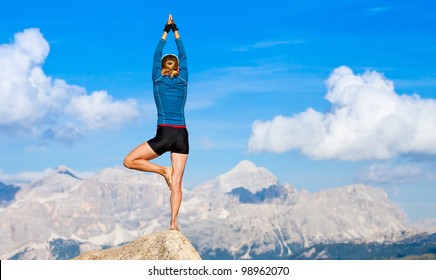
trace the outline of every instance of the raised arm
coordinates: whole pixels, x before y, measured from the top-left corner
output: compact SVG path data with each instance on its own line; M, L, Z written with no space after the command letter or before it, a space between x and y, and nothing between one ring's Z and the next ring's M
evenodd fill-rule
M180 38L180 37L176 39L176 44L178 49L179 65L179 76L185 80L187 83L188 79L188 70L187 55L184 46L183 42Z
M164 31L158 43L154 53L152 71L152 78L154 82L157 79L161 76L161 62L163 49L166 42L166 39L171 28L172 20L171 14L164 28Z
M171 28L174 34L178 51L179 65L179 76L185 80L187 83L188 79L188 74L187 55L184 46L184 45L180 37L179 30L174 20L170 14L170 19L172 23Z

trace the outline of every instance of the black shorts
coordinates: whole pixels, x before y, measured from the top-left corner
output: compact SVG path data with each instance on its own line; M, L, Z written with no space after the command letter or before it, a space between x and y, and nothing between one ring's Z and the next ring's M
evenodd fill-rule
M186 128L178 128L167 126L158 126L155 137L149 140L148 143L153 150L156 154L161 155L166 152L170 151L171 152L183 154L189 154L189 149L188 132Z

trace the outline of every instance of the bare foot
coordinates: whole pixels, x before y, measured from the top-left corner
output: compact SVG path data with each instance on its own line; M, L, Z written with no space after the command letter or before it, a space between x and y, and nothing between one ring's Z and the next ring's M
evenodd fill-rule
M170 228L170 230L173 230L180 231L178 226L176 225L171 225Z
M172 178L173 168L171 167L167 167L165 171L164 177L168 186L171 191L172 189Z

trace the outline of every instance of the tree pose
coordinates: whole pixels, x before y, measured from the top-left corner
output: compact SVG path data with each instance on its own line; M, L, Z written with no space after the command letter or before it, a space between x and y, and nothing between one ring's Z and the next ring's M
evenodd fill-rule
M182 199L182 180L189 152L188 132L186 126L184 110L187 95L188 73L186 52L177 27L172 15L170 14L164 29L164 33L159 41L154 54L152 74L154 99L157 109L158 116L156 136L148 141L138 146L127 155L124 160L124 164L127 168L160 174L164 177L171 192L170 199L171 213L170 230L179 230L177 222L177 219ZM178 56L171 54L162 57L162 53L168 34L172 30L174 34L176 44L178 51ZM169 151L171 154L171 166L161 166L153 163L150 161Z

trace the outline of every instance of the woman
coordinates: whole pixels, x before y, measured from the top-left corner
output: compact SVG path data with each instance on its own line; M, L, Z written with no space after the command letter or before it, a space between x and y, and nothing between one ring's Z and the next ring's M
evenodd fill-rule
M170 230L179 230L177 220L179 210L182 198L182 180L189 151L188 133L186 127L184 114L184 110L187 94L187 83L188 79L187 58L185 50L176 25L170 14L162 36L158 44L154 54L152 74L154 97L158 113L157 132L154 138L140 145L128 154L124 160L124 165L128 168L137 170L157 173L164 177L171 192L170 199L171 213ZM178 57L174 55L166 55L162 58L162 53L168 33L173 30L178 51ZM171 167L162 166L149 162L168 151L171 152Z

